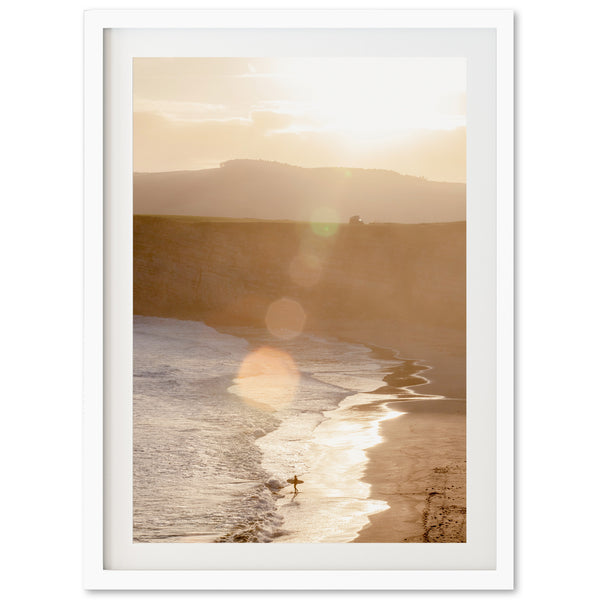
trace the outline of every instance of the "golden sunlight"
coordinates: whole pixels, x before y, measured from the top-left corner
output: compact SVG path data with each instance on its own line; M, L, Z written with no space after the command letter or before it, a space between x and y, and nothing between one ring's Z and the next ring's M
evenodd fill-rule
M466 69L463 60L435 58L328 58L324 59L292 59L277 62L281 75L288 86L290 95L304 103L305 111L324 128L341 132L357 139L397 137L399 132L418 129L441 130L453 129L465 124L464 106L461 101L466 85Z
M440 181L464 181L466 177L465 153L466 99L466 60L459 57L321 57L317 58L134 58L134 171L141 172L208 169L234 158L259 159L309 167L337 166L390 170Z

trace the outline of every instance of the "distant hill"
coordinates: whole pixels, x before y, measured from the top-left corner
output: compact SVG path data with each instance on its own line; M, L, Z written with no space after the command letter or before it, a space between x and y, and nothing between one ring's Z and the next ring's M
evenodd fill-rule
M351 169L341 168L303 168L280 163L256 160L232 160L222 164L220 168L192 171L182 171L155 173L135 173L133 179L133 214L158 214L309 221L316 211L325 207L336 211L341 222L346 222L354 215L359 215L367 222L393 222L406 223L462 221L466 218L466 185L459 183L435 182L386 170Z

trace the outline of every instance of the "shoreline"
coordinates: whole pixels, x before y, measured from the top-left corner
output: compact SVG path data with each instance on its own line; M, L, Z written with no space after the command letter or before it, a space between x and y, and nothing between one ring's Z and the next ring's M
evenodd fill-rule
M290 485L273 491L283 520L282 532L271 541L278 543L350 543L368 522L368 515L387 509L387 502L370 497L370 485L363 480L362 475L368 462L367 449L381 441L380 425L383 420L394 417L394 411L387 408L386 403L395 399L395 395L387 394L382 390L389 385L387 372L382 372L382 359L389 363L387 370L394 370L388 376L397 378L396 370L407 367L403 362L399 365L394 351L344 339L337 335L318 333L318 337L324 337L344 349L348 346L358 346L366 362L376 361L369 372L376 385L367 382L365 389L340 387L338 403L320 412L321 419L306 439L308 444L313 443L320 449L314 460L307 463L307 469L298 473L304 481L300 491L304 496L288 498ZM244 339L252 350L268 345L269 332L263 328L252 326L225 326L206 323L218 332ZM324 524L316 534L310 527L304 531L303 524L314 522L314 513L320 513ZM267 434L256 443L262 451L272 455L272 447L266 450L260 442L269 438ZM318 370L314 375L309 369L306 374L327 385L328 379L320 379ZM285 347L289 341L271 340L273 348ZM316 332L305 332L310 336ZM331 528L336 522L340 526ZM308 343L322 343L317 340ZM293 350L288 348L293 358ZM329 385L337 386L335 381ZM273 471L265 467L268 473Z
M362 480L371 485L370 498L386 501L390 508L369 517L369 524L363 528L353 542L397 543L442 542L462 543L466 541L466 504L465 401L452 399L432 400L422 399L388 403L389 407L403 412L399 416L381 424L383 442L367 450L368 464Z
M385 321L331 321L314 324L306 329L306 333L330 336L346 342L360 344L386 359L398 360L400 364L382 377L384 385L370 393L395 395L397 399L380 401L399 415L379 423L380 443L366 449L367 465L360 480L370 486L369 498L374 501L385 501L390 508L370 515L368 522L351 542L393 543L404 542L449 542L460 543L466 541L466 390L465 331L446 328ZM225 334L229 328L208 319L203 322Z
M384 402L388 407L399 412L398 416L381 423L379 432L384 441L366 450L368 461L362 480L371 486L370 497L374 500L384 500L391 508L369 516L369 523L360 531L352 543L466 543L466 352L464 331L405 324L372 323L336 323L327 328L330 333L366 345L376 352L382 351L404 362L383 378L387 385L373 393L398 394L398 399Z

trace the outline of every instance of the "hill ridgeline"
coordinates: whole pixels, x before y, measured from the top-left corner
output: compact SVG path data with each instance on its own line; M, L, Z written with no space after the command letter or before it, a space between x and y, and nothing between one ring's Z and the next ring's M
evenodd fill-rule
M359 214L366 222L421 223L463 221L466 217L466 185L461 183L437 182L384 170L333 168L303 168L280 163L257 160L234 160L223 163L219 168L194 171L179 171L155 173L135 173L133 179L133 214L162 214L195 216L310 221L324 209L339 222L348 222L351 216Z

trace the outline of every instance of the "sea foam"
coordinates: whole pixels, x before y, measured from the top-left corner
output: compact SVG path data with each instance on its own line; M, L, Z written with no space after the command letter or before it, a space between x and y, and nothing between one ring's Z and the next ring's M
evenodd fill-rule
M249 328L219 332L199 322L136 316L134 320L134 389L133 406L134 428L134 542L293 542L350 541L367 521L367 515L388 507L370 499L368 485L359 481L366 463L365 448L377 442L377 423L393 415L370 392L381 385L382 370L392 362L373 358L372 352L364 346L306 335L283 342L276 342L265 334ZM247 402L239 379L241 366L253 350L268 347L289 357L296 373L293 390L286 390L285 403ZM305 481L296 495L287 480L295 474ZM268 387L269 369L257 374ZM356 412L353 406L372 404L372 409Z

